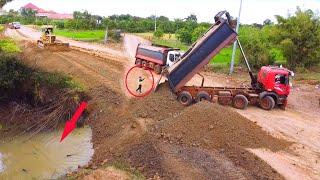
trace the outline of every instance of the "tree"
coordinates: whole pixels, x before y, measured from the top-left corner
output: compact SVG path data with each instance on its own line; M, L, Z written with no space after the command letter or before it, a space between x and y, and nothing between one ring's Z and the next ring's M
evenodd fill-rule
M36 14L37 12L31 9L21 8L20 12L23 18L24 23L26 24L30 24L34 23L36 18Z
M189 44L192 42L192 32L190 31L186 28L181 28L183 29L179 29L176 33L177 37L180 41L184 43Z
M157 38L159 38L163 37L164 33L163 30L158 28L154 33L153 35Z
M7 3L13 1L11 0L0 0L0 8L1 8Z
M186 19L186 21L197 22L197 16L193 14L189 15Z
M192 33L192 41L194 42L204 34L208 29L208 28L204 26L200 26L196 28L195 28L193 32Z
M268 25L272 25L273 23L270 19L266 19L263 23L264 26Z
M278 30L278 37L277 42L280 44L286 58L289 66L293 69L299 67L309 68L320 63L320 20L319 16L315 15L312 10L303 11L298 7L295 14L286 18L280 16L276 16L278 23L276 26Z
M161 16L156 19L159 21L164 21L162 22L166 21L169 21L169 18L164 16Z
M275 61L276 60L272 58L270 48L271 50L271 45L268 40L268 36L265 34L263 32L260 28L252 26L244 26L240 28L240 33L239 37L242 44L244 50L249 61L251 66L255 69L259 69L261 66L266 65L272 65ZM241 62L245 62L242 58ZM242 56L240 57L243 58Z

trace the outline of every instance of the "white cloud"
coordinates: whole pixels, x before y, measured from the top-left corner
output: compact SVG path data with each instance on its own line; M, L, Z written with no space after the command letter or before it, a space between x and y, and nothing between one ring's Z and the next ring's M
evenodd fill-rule
M85 9L92 13L106 16L114 14L128 14L145 17L149 16L152 14L157 13L157 15L165 15L172 19L177 18L185 18L191 13L195 13L200 21L213 22L213 17L219 10L228 10L233 16L237 16L240 2L240 0L162 0L137 0L133 1L127 0L111 0L107 1L101 0L15 0L4 7L7 9L18 9L29 2L31 2L40 7L45 9L52 10L63 13L71 13L76 10L83 10ZM274 20L274 15L281 15L285 16L289 13L294 12L297 6L307 9L309 8L318 11L320 7L320 0L243 0L243 8L241 20L242 23L261 23L268 18Z

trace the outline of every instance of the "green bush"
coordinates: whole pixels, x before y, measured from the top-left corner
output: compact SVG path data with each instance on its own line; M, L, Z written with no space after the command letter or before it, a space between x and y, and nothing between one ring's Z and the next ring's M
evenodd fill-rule
M192 41L194 42L198 40L208 29L209 28L202 26L198 26L200 27L195 28L193 32L192 33Z
M278 30L277 43L280 44L286 58L289 66L293 69L297 67L310 68L319 64L320 64L320 17L310 10L304 11L298 8L295 14L286 18L277 15L278 24L276 26Z
M12 89L13 90L20 87L27 78L31 76L32 72L30 69L25 66L14 57L10 56L6 56L2 54L0 56L0 90L5 91Z
M270 45L267 38L268 38L266 34L264 34L262 30L258 28L250 26L244 26L240 28L240 37L239 37L245 52L250 64L253 68L258 69L262 66L265 65L270 65L274 64L275 60L275 59L272 58L270 51ZM242 59L241 62L245 62Z
M178 39L182 42L187 44L191 44L192 42L192 32L186 28L181 28L183 29L179 29L176 33Z
M163 37L164 33L165 32L161 29L157 29L153 34L154 37L159 38Z

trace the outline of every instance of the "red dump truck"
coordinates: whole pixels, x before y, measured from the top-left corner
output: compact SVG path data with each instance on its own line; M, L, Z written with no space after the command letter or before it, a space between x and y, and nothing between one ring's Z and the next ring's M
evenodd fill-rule
M247 104L257 105L266 110L270 110L277 106L278 106L284 109L287 104L287 98L290 92L289 76L294 74L286 68L266 66L261 68L261 69L257 76L253 75L249 64L242 47L237 37L237 34L231 24L230 16L228 12L222 11L215 16L215 23L176 63L162 72L162 75L166 76L172 91L177 95L178 101L187 106L193 103L205 100L210 102L217 101L223 105L232 105L236 108L240 109L244 109L249 105ZM204 79L202 80L202 84L199 86L186 86L186 83L199 73L203 67L209 63L212 58L220 52L220 50L234 42L237 41L247 66L251 80L251 87L246 88L224 87L204 87Z
M136 55L135 57L136 59L135 64L138 65L142 65L142 67L147 67L154 70L157 74L161 73L164 67L169 67L171 66L181 57L182 53L179 49L176 49L168 47L161 46L157 46L151 45L153 46L139 44L136 51Z

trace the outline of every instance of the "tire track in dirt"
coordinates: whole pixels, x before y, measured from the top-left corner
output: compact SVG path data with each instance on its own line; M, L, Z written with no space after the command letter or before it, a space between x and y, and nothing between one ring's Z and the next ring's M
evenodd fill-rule
M104 83L107 86L113 90L118 91L120 87L119 84L114 82L120 74L111 68L110 68L106 66L102 67L105 69L103 71L112 71L112 73L107 73L111 76L107 76L104 72L103 74L101 71L97 70L97 67L93 67L89 65L86 64L81 58L75 59L72 54L68 53L69 54L63 53L55 53L55 55L64 60L74 65L78 68L81 69L89 78L91 75L91 79L95 79L99 81Z

